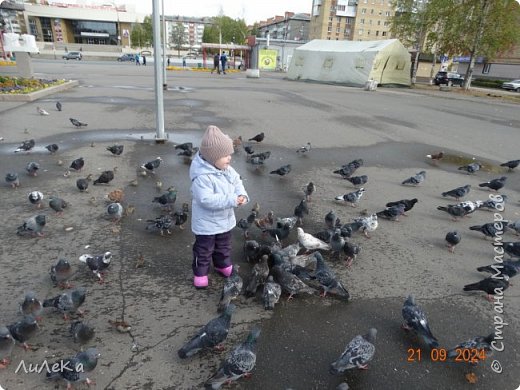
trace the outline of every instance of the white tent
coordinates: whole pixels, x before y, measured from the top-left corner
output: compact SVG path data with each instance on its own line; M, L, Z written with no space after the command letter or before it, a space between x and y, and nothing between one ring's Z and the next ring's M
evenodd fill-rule
M288 78L292 80L309 80L332 83L338 83L357 86L364 86L368 80L374 80L380 85L403 85L408 86L412 83L410 79L411 59L407 49L396 39L368 41L348 41L314 40L295 49L288 71Z

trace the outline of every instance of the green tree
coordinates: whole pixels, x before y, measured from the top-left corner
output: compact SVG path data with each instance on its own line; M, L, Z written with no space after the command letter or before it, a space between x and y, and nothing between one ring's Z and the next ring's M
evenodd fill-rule
M131 41L131 45L133 48L142 47L147 47L152 46L153 42L153 33L152 20L151 16L146 16L143 21L143 23L134 23L130 36Z
M172 28L170 36L170 41L172 42L173 46L178 52L178 56L180 57L180 50L182 49L184 45L188 43L188 38L185 32L184 26L182 22L178 22L176 25L172 26Z
M130 34L130 39L132 48L136 48L141 47L144 45L144 32L142 27L140 23L135 23L132 28L132 30Z
M209 26L205 27L203 35L203 42L208 43L220 43L220 32L223 45L224 44L231 43L244 44L248 32L246 24L243 19L239 19L235 20L226 16L220 16L213 18L213 24Z

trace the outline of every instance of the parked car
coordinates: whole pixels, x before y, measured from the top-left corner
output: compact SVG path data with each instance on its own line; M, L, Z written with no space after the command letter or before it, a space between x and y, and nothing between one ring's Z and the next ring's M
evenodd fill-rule
M63 55L62 58L68 60L72 59L75 60L82 60L82 53L78 51L72 51Z
M514 80L507 82L503 83L502 86L503 89L512 90L518 92L520 92L520 79L516 79L518 80Z
M131 54L127 53L126 54L122 54L121 56L117 58L117 61L122 62L130 61L133 62L135 61L135 54Z
M435 85L440 85L444 84L449 85L458 85L462 87L464 83L464 77L459 74L454 72L440 71L435 75L434 81Z
M187 58L195 59L200 55L196 52L189 52L184 56Z

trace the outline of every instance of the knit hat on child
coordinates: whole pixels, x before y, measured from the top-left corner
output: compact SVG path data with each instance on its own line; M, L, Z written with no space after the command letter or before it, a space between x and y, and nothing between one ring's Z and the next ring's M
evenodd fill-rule
M213 165L214 165L217 160L223 157L230 155L234 152L233 143L232 139L221 131L217 126L209 125L202 138L199 152L202 158Z

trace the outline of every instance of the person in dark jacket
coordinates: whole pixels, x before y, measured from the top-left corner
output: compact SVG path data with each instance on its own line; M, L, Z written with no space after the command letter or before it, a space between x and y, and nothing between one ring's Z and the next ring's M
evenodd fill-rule
M143 65L146 66L146 57L144 54L142 57Z
M219 73L217 74L220 74L219 66L220 56L218 53L216 53L213 58L214 63L214 67L211 72L212 75L215 70Z
M227 58L226 53L227 52L223 51L221 56L220 59L222 67L222 70L224 74L226 74L226 70Z

